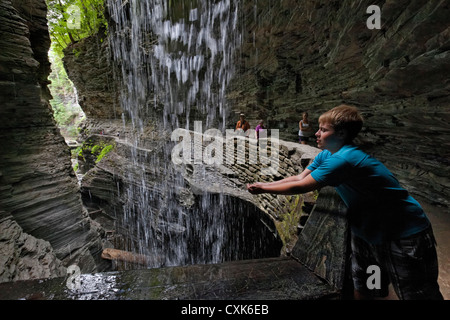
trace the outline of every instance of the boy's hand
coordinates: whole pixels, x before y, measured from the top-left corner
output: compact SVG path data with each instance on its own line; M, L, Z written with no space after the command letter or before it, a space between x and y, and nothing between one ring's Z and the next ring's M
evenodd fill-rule
M260 194L264 192L263 188L262 187L263 183L259 182L252 184L247 184L247 190L252 194Z

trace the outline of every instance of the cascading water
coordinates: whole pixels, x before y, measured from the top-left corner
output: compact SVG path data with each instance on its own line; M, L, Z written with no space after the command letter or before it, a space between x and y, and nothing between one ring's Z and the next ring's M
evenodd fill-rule
M187 188L183 177L175 171L170 161L171 143L162 144L150 157L142 150L144 143L140 138L149 119L155 119L166 132L181 127L189 129L195 120L205 121L205 127L216 126L224 130L229 110L225 97L226 88L233 75L233 56L242 39L238 25L239 0L186 0L182 1L156 0L108 0L108 7L112 22L109 39L113 62L117 67L121 76L121 89L120 96L125 121L131 121L134 133L131 143L131 160L128 180L132 182L121 190L126 199L123 207L124 217L119 226L129 237L123 245L128 250L148 256L147 267L200 263L213 263L229 260L255 257L253 251L268 252L263 242L242 244L243 224L255 219L254 210L250 205L244 208L228 196L204 194L196 204L180 205L179 195ZM236 246L247 246L247 250L236 253ZM223 222L228 219L236 230L230 230L229 224Z
M108 7L117 31L110 36L115 62L120 65L123 78L122 104L137 129L142 130L144 125L143 120L149 112L162 106L162 120L165 128L171 129L190 125L191 110L206 116L206 127L212 126L219 117L224 129L228 109L226 105L225 93L227 85L233 76L233 56L241 41L241 37L238 27L238 0L211 1L203 0L182 0L178 1L160 0L125 1L109 0Z

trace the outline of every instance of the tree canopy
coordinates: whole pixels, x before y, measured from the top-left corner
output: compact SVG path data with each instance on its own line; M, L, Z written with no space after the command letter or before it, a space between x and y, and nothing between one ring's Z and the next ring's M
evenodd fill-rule
M63 49L69 45L91 35L98 33L102 28L106 30L107 23L104 14L105 7L104 0L46 0L48 11L47 17L51 39L54 44L54 49L59 56L63 57Z

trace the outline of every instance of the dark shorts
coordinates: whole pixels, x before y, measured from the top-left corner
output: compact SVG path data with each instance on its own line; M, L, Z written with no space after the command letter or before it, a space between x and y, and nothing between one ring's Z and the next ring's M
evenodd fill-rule
M386 297L388 294L388 286L391 282L395 291L400 299L434 299L442 300L443 298L439 290L438 281L438 264L434 238L431 227L410 237L395 240L381 245L372 245L357 236L352 235L351 243L352 249L352 273L354 288L366 296L377 297Z

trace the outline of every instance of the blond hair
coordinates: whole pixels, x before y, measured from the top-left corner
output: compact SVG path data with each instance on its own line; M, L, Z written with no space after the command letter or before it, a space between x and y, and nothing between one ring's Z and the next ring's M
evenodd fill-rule
M319 118L319 123L328 123L333 127L335 131L343 131L347 133L347 142L351 142L355 138L362 128L363 122L363 118L357 108L353 106L343 104L336 107L322 114Z

